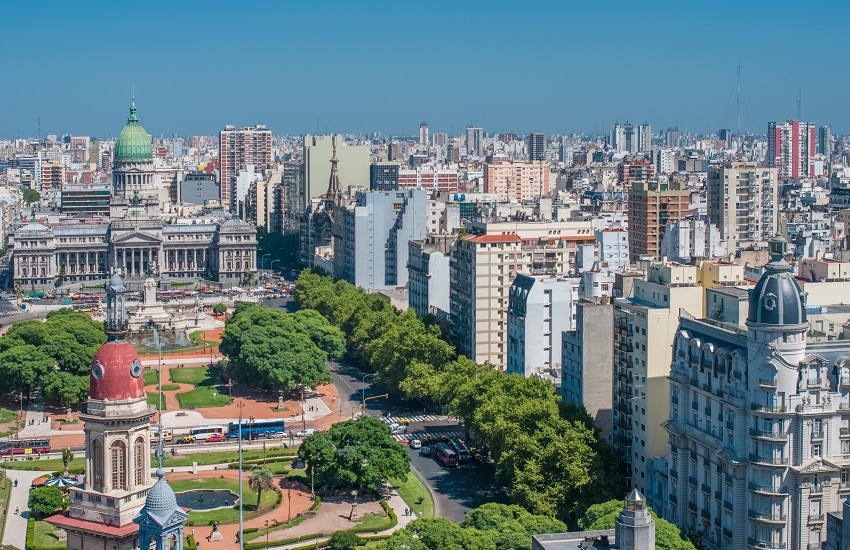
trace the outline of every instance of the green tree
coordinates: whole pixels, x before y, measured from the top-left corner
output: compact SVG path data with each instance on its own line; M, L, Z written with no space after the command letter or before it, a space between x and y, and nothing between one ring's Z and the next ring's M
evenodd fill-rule
M266 490L272 490L274 487L274 480L272 472L268 469L263 467L253 467L248 483L249 487L257 493L257 502L256 509L259 510L262 492Z
M333 534L328 541L327 547L333 550L352 550L358 546L360 542L360 538L352 531L346 530L344 531L338 531Z
M404 478L409 471L410 457L402 445L392 438L385 423L378 419L367 417L362 417L355 420L350 420L335 424L327 434L317 433L307 437L298 451L298 456L315 470L318 484L331 488L352 487L360 489L375 489L381 481L391 478Z
M227 312L227 307L225 304L221 303L217 303L213 308L213 312L217 315L222 315Z
M5 393L15 393L22 392L27 394L53 370L55 363L53 359L46 355L33 345L25 344L10 348L0 354L0 389Z
M473 528L464 528L444 518L416 519L403 529L393 534L387 541L387 550L497 550L494 533L485 533ZM530 542L530 538L526 543L526 549Z
M66 447L62 449L63 472L66 477L68 475L68 471L69 465L74 458L74 454L71 449Z
M488 503L468 511L461 525L465 527L472 527L482 531L515 531L530 534L566 532L567 528L566 524L550 517L532 514L520 506L497 503Z
M44 376L42 387L43 394L46 399L51 400L62 406L69 406L84 402L86 401L89 389L89 377L78 375L66 372L52 371Z
M28 508L36 515L42 517L52 514L63 507L64 503L64 496L60 488L49 486L33 488L29 493Z
M26 204L31 204L39 201L41 197L39 192L33 189L28 188L24 188L22 194L23 199Z
M623 508L623 500L611 500L606 502L593 505L588 508L583 517L579 519L578 525L581 530L599 530L612 529ZM656 536L656 549L661 550L696 550L695 545L673 524L657 516L650 510L652 516L655 522Z
M305 309L294 312L293 317L300 328L308 335L315 345L327 353L329 357L336 359L341 358L345 352L346 343L344 334L340 329L330 324L327 319L316 310Z

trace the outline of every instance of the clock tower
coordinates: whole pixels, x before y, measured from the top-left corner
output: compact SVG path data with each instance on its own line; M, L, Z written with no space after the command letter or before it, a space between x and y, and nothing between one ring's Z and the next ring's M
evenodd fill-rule
M142 373L142 366L135 349L124 337L126 327L125 288L121 277L115 274L107 284L107 312L106 329L109 339L95 354L92 365L87 411L79 417L85 424L85 486L70 488L70 506L68 514L51 516L47 521L65 530L68 535L68 550L132 550L138 547L138 525L133 521L145 504L147 494L153 484L151 479L149 430L150 420L155 411L147 402Z

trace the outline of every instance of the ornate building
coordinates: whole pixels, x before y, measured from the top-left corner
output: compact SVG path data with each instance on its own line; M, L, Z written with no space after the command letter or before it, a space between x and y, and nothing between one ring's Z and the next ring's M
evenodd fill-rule
M10 239L13 255L14 280L22 289L48 291L64 284L104 281L113 270L125 274L128 286L137 289L148 276L159 276L161 280L206 278L217 280L227 287L243 283L247 273L256 270L256 228L238 218L229 218L223 213L202 218L179 218L168 213L168 195L154 169L150 137L140 124L134 101L128 119L116 142L113 166L113 185L109 219L71 218L42 223L32 222L21 225Z
M68 550L86 550L94 548L113 550L133 550L139 547L139 527L135 519L139 517L145 533L143 542L148 544L150 531L166 535L149 523L149 518L168 516L167 520L182 522L185 516L180 509L170 505L175 495L162 479L162 471L158 470L159 480L151 488L149 427L154 408L148 405L144 387L142 366L134 347L123 338L126 324L124 285L120 276L114 275L107 286L107 341L94 356L91 372L87 411L79 417L85 424L85 485L70 488L69 514L52 516L46 521L65 530L68 536ZM182 548L182 532L174 549ZM166 548L157 542L157 549Z

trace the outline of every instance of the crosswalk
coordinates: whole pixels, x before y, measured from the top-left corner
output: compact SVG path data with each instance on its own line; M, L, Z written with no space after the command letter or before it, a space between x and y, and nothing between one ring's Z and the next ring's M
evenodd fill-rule
M448 416L421 414L423 415L403 416L395 416L381 417L387 423L410 423L417 422L440 421L450 420Z
M5 316L14 315L18 314L22 312L22 310L17 308L12 308L14 309L4 309L0 310L0 316Z
M407 443L411 440L416 439L420 439L426 436L430 439L442 440L456 438L463 438L463 432L415 432L417 433L400 434L392 435L396 440L402 443Z

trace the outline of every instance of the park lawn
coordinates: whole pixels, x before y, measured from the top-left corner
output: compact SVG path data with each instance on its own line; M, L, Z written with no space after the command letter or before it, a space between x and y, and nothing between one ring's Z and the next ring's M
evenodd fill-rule
M7 478L4 475L0 481L0 511L3 511L2 520L0 520L0 532L5 532L5 525L8 511L7 506L9 499L12 486L12 482Z
M391 481L397 488L399 494L405 502L414 512L420 518L429 518L434 516L434 504L433 497L430 492L419 477L412 471L410 471L405 481L394 479Z
M357 528L367 531L383 530L389 528L390 519L382 513L375 514L371 513L361 516L357 523Z
M169 369L170 378L172 382L180 384L205 385L209 386L215 384L214 376L217 372L211 372L208 366L202 367L191 367L173 368Z
M143 374L144 384L145 386L157 384L159 380L158 377L158 372L156 369L148 368L143 370Z
M44 521L35 521L35 529L34 546L37 548L51 547L56 548L65 547L65 543L59 541L58 536L59 529Z
M0 437L7 437L18 431L18 428L16 420L19 412L0 407L0 425L9 424L9 425L7 430L0 431Z
M213 340L205 340L203 336L204 336L204 331L199 330L190 333L189 336L190 341L197 344L208 344L212 346L216 346L221 342Z
M164 467L190 466L195 462L199 465L224 464L235 463L238 459L238 455L236 451L217 451L219 452L196 453L185 455L170 457L166 457ZM287 457L290 459L296 455L297 451L293 449L270 448L266 450L265 455L270 464L274 458ZM243 467L246 471L250 469L253 464L244 464L245 461L263 459L263 450L247 450L243 452ZM282 463L289 464L288 460Z
M195 489L227 489L238 495L238 480L213 478L204 478L200 479L175 480L168 483L175 492L180 492ZM198 526L210 524L214 521L224 524L237 522L239 517L238 504L231 508L199 512L190 511L188 521ZM257 495L249 486L246 479L243 485L244 513L251 513L256 511ZM278 495L273 489L262 492L261 503L261 510L267 510L276 506Z
M36 471L54 472L63 470L64 466L61 458L53 458L49 459L17 460L13 462L8 462L4 463L5 467L13 470ZM74 458L69 465L69 471L80 470L85 469L85 459L82 455L82 451L77 451Z
M368 542L365 546L357 548L362 548L370 550L386 550L387 544L385 540L378 541L374 541Z
M188 392L178 393L176 396L182 409L191 409L207 407L218 407L227 405L231 402L226 392L222 393L216 386L200 386Z
M146 392L147 398L147 403L153 406L159 410L159 396L158 392ZM167 407L165 398L163 396L162 409L166 411Z

